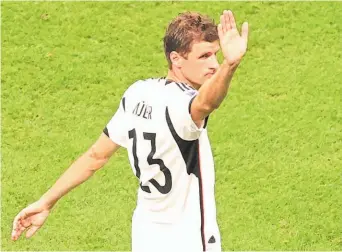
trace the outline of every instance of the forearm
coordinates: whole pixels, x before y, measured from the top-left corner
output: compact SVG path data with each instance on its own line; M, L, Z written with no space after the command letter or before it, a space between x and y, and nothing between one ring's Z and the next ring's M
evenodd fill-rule
M47 208L51 209L55 205L58 200L74 188L81 184L90 178L95 172L97 170L102 167L105 163L107 159L100 159L93 157L89 151L84 154L73 163L62 175L48 191L41 197L39 201L41 201Z
M229 65L225 60L214 75L202 85L199 91L198 97L201 103L205 105L210 111L209 112L219 107L222 102L226 96L233 76L238 65Z

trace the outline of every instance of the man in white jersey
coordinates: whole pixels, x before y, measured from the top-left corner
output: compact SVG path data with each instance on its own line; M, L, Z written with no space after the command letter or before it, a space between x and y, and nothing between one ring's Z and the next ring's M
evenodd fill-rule
M210 113L217 109L226 96L232 77L247 49L248 31L248 23L243 23L241 34L237 30L234 17L231 11L224 11L220 18L220 23L217 27L211 19L198 13L190 12L183 13L176 17L169 25L164 38L164 48L169 67L167 77L140 80L132 84L122 96L119 107L99 138L57 181L39 200L25 208L15 217L13 224L12 239L17 240L26 229L26 237L31 237L44 223L52 208L61 197L92 176L94 172L104 166L115 151L122 147L126 148L129 160L134 173L139 178L138 201L132 220L132 251L221 251L221 240L219 228L216 219L216 209L214 189L215 182L214 163L207 132L207 124ZM220 65L215 55L221 47L224 59Z

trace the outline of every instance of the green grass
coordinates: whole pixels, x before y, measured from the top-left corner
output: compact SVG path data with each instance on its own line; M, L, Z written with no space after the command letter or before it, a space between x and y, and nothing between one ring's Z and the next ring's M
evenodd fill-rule
M166 75L166 65L162 48L162 39L167 23L181 11L196 10L212 16L217 22L222 9L232 9L240 26L244 20L250 23L249 50L234 78L229 95L220 108L210 117L209 130L216 166L216 191L218 220L222 233L223 250L342 250L341 189L342 145L341 83L342 77L341 40L342 4L337 2L72 2L3 2L2 7L2 97L2 170L1 250L130 250L131 215L135 206L137 182L128 163L125 150L117 152L107 165L92 178L66 196L59 202L43 228L31 239L22 238L14 243L10 239L13 218L23 207L39 198L55 181L67 167L95 141L114 112L125 89L137 79Z

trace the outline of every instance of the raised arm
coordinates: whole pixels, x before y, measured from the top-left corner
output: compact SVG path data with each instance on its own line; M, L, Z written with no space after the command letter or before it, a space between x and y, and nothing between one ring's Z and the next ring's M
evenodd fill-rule
M191 115L196 124L201 125L203 120L214 110L218 108L226 96L233 76L235 71L239 65L247 49L248 35L248 24L245 22L242 26L241 36L237 29L235 19L231 11L224 11L220 18L220 23L218 26L218 32L221 49L224 57L224 61L214 75L201 86L198 94L191 104Z

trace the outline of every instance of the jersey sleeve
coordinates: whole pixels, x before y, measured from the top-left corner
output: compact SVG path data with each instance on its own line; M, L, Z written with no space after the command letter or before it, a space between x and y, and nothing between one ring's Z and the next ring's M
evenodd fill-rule
M103 131L113 142L125 148L127 148L128 132L126 128L127 122L127 116L125 110L125 97L123 96L122 98L119 106L113 117L111 119L107 124Z
M201 133L206 126L207 118L203 123L201 127L198 127L192 119L190 111L191 105L198 93L196 90L191 90L181 91L173 93L175 94L170 94L170 98L167 105L167 123L169 124L169 128L175 131L179 137L183 139L188 141L195 140L199 138Z

